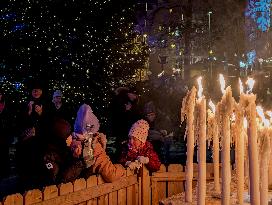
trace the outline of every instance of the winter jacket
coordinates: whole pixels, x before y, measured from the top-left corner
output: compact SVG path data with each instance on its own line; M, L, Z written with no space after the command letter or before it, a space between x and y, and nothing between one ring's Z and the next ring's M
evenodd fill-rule
M127 161L134 161L136 160L138 156L142 156L147 157L149 158L149 162L150 163L146 164L146 167L149 171L154 172L158 171L160 168L161 163L157 154L154 150L152 145L150 142L146 141L146 142L142 148L135 152L134 150L129 149L128 144L127 142L124 146L123 145L121 156L119 162L120 163L124 166L125 165Z
M123 166L119 164L113 164L110 159L105 150L102 146L98 141L94 141L94 159L95 159L94 163L88 170L88 175L95 174L100 174L106 183L107 182L112 182L117 180L124 176L125 176L125 170Z
M98 133L100 125L99 121L92 111L91 107L87 104L83 104L79 109L77 113L77 117L75 121L74 127L74 131L77 133L87 134L87 126L89 131L93 133L95 137L92 143L93 150L94 164L90 168L86 168L83 172L88 176L92 174L101 174L102 178L107 182L111 182L117 180L123 176L125 176L125 169L120 165L114 165L109 158L106 153L105 148L105 139L101 140L102 134Z

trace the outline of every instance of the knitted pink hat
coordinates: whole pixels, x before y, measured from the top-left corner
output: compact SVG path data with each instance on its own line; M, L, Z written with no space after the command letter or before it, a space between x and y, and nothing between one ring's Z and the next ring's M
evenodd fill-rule
M149 125L147 121L143 120L139 120L133 124L129 132L129 136L132 136L138 139L142 142L145 143L148 135Z

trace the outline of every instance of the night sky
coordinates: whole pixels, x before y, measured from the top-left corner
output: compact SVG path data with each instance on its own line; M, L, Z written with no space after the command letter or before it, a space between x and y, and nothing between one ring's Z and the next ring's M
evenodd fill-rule
M76 105L86 99L98 109L103 109L110 99L110 94L112 90L121 85L126 85L131 83L135 83L132 77L135 73L135 70L140 68L144 63L147 55L145 45L134 41L137 34L134 29L136 23L135 14L135 2L131 0L108 0L102 1L88 0L51 0L45 1L29 0L11 1L1 2L0 25L0 46L1 44L0 59L1 67L0 80L3 84L4 89L9 91L9 94L19 95L23 102L26 98L25 92L28 80L32 78L41 79L50 91L57 88L63 90L66 101Z

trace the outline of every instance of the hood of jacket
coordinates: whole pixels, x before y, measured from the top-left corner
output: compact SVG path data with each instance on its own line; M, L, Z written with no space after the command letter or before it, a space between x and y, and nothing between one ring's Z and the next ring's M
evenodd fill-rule
M77 113L77 115L74 126L74 132L78 133L82 133L82 134L86 133L89 128L89 131L93 133L97 133L99 131L100 125L98 118L95 116L90 106L86 104L82 104L84 105L81 105Z

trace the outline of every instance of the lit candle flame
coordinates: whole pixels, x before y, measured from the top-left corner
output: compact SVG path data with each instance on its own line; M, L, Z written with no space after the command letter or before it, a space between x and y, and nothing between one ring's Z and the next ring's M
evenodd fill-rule
M241 79L239 77L239 84L240 90L240 94L244 93L243 89L243 85Z
M216 108L214 104L210 99L209 104L210 107L212 112L215 114L215 112Z
M243 125L246 130L248 126L248 122L246 118L244 117L243 121Z
M202 81L202 77L201 76L197 79L198 87L198 98L200 99L202 97L203 93Z
M219 74L219 79L222 93L225 94L225 82L224 78L222 74Z
M253 78L248 78L248 81L247 79L246 83L248 87L247 94L252 93L253 88L255 81Z
M257 112L261 119L263 124L265 127L269 127L270 123L271 122L267 119L265 117L263 109L261 106L256 106L256 108Z

